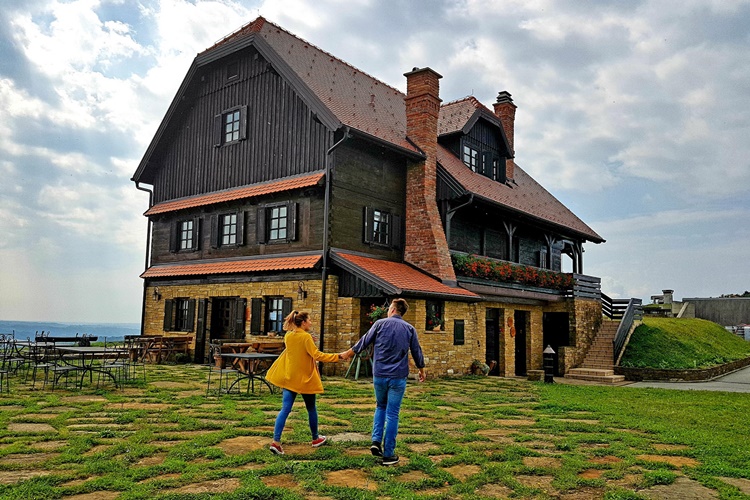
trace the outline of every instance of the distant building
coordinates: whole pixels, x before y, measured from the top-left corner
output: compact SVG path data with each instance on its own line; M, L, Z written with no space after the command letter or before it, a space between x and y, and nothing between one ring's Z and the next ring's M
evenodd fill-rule
M679 318L698 318L711 321L726 327L732 327L736 329L750 323L750 297L742 297L738 296L711 298L685 298L681 301L674 301L674 290L664 289L661 295L651 295L651 303L643 307L645 316Z

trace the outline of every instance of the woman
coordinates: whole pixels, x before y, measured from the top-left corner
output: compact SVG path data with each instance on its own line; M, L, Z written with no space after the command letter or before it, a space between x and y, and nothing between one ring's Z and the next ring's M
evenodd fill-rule
M297 394L302 394L308 414L309 425L312 436L312 447L318 447L324 444L328 438L318 434L318 419L315 395L323 392L323 385L317 369L317 362L338 362L341 358L340 354L330 354L319 351L309 331L311 324L309 313L293 311L285 319L284 328L287 332L284 337L285 349L266 374L266 380L283 389L282 398L282 407L275 421L273 441L269 448L273 454L285 454L281 445L281 435Z

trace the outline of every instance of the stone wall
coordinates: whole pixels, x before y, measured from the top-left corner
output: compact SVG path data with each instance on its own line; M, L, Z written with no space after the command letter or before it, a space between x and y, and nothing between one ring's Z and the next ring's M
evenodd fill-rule
M696 369L676 370L641 368L635 368L616 366L614 370L616 374L625 376L626 380L633 381L702 381L714 379L714 378L750 365L750 358L743 359L706 369Z

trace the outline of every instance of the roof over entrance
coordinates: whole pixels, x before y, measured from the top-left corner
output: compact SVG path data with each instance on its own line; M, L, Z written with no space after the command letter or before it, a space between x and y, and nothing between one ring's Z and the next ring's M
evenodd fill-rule
M255 272L278 271L309 269L315 268L322 256L318 254L300 256L251 258L207 262L183 263L178 264L153 266L140 275L144 278L171 277L182 276L193 276Z

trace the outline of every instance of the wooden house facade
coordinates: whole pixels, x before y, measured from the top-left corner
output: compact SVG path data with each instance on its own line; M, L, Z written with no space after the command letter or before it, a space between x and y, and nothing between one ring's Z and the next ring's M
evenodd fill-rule
M331 352L347 349L370 325L370 309L400 295L411 304L405 319L418 329L431 376L466 373L474 360L496 361L493 375L522 375L542 367L542 349L549 343L560 350L560 372L576 365L602 315L596 278L583 276L582 244L604 240L514 163L513 134L515 106L507 92L501 92L491 111L472 97L442 105L439 95L440 75L427 67L406 72L406 95L260 17L196 57L132 179L138 188L150 193L147 267L144 272L143 334L192 335L194 361L204 362L210 341L263 339L271 332L282 333L282 318L293 309L311 311L321 349ZM561 273L564 258L571 259L573 275ZM581 295L580 281L590 284Z

